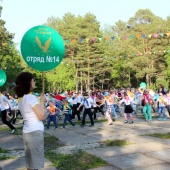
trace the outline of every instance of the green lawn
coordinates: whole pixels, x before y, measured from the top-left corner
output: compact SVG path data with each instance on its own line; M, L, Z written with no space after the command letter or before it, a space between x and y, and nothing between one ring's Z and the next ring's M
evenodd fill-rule
M85 170L89 169L103 166L107 166L109 164L103 160L99 158L89 154L81 150L77 150L74 154L71 155L71 154L68 155L56 153L50 152L50 151L45 153L46 158L50 160L56 168L60 169L61 170Z
M0 149L0 153L8 153L8 151L1 148Z
M0 130L1 131L7 131L5 130L9 131L11 129L7 126L2 127L1 125Z
M87 169L99 167L108 165L108 163L103 160L99 158L89 154L81 150L74 152L74 154L61 154L54 151L55 150L59 147L64 146L58 139L53 136L47 135L46 133L45 138L45 157L52 162L55 167L61 170L87 170Z
M126 140L121 140L117 139L115 140L107 140L103 142L102 143L103 146L120 146L120 147L132 144L135 144L131 142Z
M0 161L3 160L10 159L14 159L16 157L11 156L7 156L5 155L9 152L8 151L1 148L0 149Z
M170 132L166 133L159 133L149 134L145 134L145 136L150 136L159 138L164 139L170 139Z
M45 133L44 142L45 151L48 150L46 151L51 150L49 151L57 149L59 147L65 146L60 142L62 141L59 141L56 137L49 135Z

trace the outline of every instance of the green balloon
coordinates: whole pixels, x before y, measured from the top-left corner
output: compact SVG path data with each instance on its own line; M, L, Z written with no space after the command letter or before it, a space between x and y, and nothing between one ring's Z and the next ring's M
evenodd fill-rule
M0 86L4 85L6 81L7 77L6 78L6 73L2 70L0 68Z
M28 30L24 35L21 42L21 47L20 45L22 55L26 63L31 67L36 70L41 71L48 71L53 69L58 66L61 62L64 56L65 51L65 47L64 42L61 36L57 31L50 27L46 26L37 26Z
M140 88L144 88L142 89L146 88L146 83L142 82L140 84Z

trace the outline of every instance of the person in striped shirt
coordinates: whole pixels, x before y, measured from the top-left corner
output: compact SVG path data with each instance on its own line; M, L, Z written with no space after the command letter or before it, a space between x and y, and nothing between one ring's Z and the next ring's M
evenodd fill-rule
M70 117L71 112L71 108L68 104L68 102L69 101L65 100L63 102L63 111L65 116L63 124L63 128L65 128L65 126L67 122L68 121L74 128L75 125L72 121Z

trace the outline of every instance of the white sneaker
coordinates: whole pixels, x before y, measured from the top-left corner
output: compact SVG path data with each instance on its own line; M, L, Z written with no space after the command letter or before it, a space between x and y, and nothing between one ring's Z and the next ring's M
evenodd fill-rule
M16 129L12 129L11 132L12 135L14 133Z

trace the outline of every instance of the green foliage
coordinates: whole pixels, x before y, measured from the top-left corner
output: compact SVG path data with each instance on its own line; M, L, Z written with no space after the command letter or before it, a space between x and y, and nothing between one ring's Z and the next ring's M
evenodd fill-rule
M163 79L164 79L164 82L162 83L165 87L170 87L170 83L169 78L170 80L170 43L168 47L168 52L166 52L164 56L165 58L166 66L166 70L164 71L164 75L165 75ZM157 84L161 84L160 82ZM160 78L161 80L161 77Z
M52 92L59 91L61 89L74 90L75 86L74 77L74 72L73 65L71 64L67 64L69 63L65 64L63 61L58 67L51 71L46 73L46 77L49 83L48 90Z
M1 148L0 149L0 153L8 153L8 151Z
M138 10L133 18L132 16L127 23L120 21L116 22L116 24L110 28L112 28L112 35L115 36L115 40L111 42L110 49L110 56L120 56L114 60L113 67L111 78L115 80L115 86L125 86L129 83L130 86L139 86L140 82L143 81L147 83L148 87L154 87L160 79L163 80L167 80L166 76L168 75L169 69L167 71L168 58L166 62L165 60L163 51L167 50L169 43L169 38L167 37L162 38L161 36L154 38L153 35L155 33L165 33L170 31L170 29L167 25L168 22L159 17L155 16L150 10L146 9L144 10ZM124 41L124 35L129 37ZM148 34L152 34L152 38L149 38ZM132 35L134 36L132 39L128 38ZM164 84L167 86L164 81L160 84ZM142 35L147 37L145 38L140 36ZM138 57L135 57L137 53ZM109 29L107 29L107 34Z
M46 73L45 74L45 91L50 91L54 92L61 89L80 90L88 90L95 87L100 88L125 87L129 86L134 87L138 87L141 82L146 82L148 88L149 87L156 88L159 83L163 84L166 88L170 88L170 51L166 52L170 49L170 37L162 34L163 33L170 33L170 18L169 16L165 19L155 15L148 9L140 9L126 22L119 20L114 25L108 26L107 24L103 30L100 29L100 24L95 15L87 13L83 16L66 13L61 19L54 16L49 18L45 24L57 30L62 36L65 41L66 52L62 63L55 69ZM36 75L37 87L36 91L40 93L42 85L41 73L34 71L26 65L19 53L16 51L15 46L12 41L14 35L10 33L4 28L5 21L0 20L0 67L5 69L8 78L6 84L1 88L11 90L13 87L16 75L22 71L31 71ZM114 40L105 41L105 37L114 37ZM159 34L156 39L153 34ZM18 68L22 65L23 69Z
M64 40L69 40L76 39L76 42L72 42L66 43L66 52L65 56L64 63L68 62L68 60L72 60L70 64L71 64L73 70L72 75L73 79L72 80L77 84L72 83L74 82L69 83L69 84L68 88L72 88L76 85L76 87L81 86L81 88L86 87L86 89L89 89L92 84L93 84L101 79L101 75L105 74L106 70L102 69L97 69L99 68L103 68L105 63L102 63L96 60L97 57L100 61L100 58L103 58L103 43L100 42L98 38L102 36L102 32L100 30L100 25L96 18L93 14L89 13L87 13L84 17L80 16L77 16L77 17L70 13L68 13L63 16L63 19L52 17L48 19L47 24L57 30L62 36ZM92 39L94 36L96 40L92 41ZM61 80L65 81L65 78ZM72 61L77 61L79 62L74 62ZM82 39L82 42L79 40Z
M0 20L0 68L3 68L7 75L7 81L3 87L1 87L1 90L5 90L12 91L13 89L16 76L20 71L23 71L20 68L20 55L16 49L14 44L12 40L14 36L13 34L9 33L6 29L4 25L5 25L5 20L4 22L1 18ZM0 7L0 14L2 11L2 7Z

